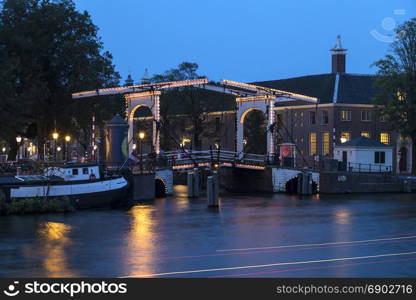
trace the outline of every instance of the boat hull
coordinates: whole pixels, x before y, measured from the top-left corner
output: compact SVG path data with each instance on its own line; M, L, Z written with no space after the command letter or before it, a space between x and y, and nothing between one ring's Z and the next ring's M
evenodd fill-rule
M120 206L128 202L129 183L122 177L117 178L83 183L58 184L44 185L39 185L12 187L10 189L10 198L14 199L33 198L58 198L65 197L69 198L71 202L76 209L103 208Z

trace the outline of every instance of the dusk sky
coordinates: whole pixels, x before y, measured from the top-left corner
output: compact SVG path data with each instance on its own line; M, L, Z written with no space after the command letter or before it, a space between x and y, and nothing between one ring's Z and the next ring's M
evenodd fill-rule
M416 0L397 0L393 1L379 0L259 0L255 1L243 0L209 0L204 1L178 0L154 0L150 1L134 0L75 0L78 10L86 10L91 14L93 21L100 29L99 33L103 40L105 48L113 54L116 67L123 77L123 82L129 72L137 82L143 75L144 69L148 68L150 76L175 67L183 61L196 62L200 65L199 74L208 76L212 80L228 79L247 82L277 79L330 72L330 54L329 49L333 47L338 34L342 36L343 46L348 49L347 64L347 72L367 74L376 72L370 65L387 53L389 43L382 40L389 39L395 25L416 16Z

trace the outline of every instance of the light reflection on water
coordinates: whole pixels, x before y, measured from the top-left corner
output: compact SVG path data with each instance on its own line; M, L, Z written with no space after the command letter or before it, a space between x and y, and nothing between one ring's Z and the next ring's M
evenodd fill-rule
M130 227L126 235L127 243L127 248L124 256L126 265L129 273L128 275L137 274L151 274L155 272L153 265L155 256L157 255L157 248L158 240L154 228L157 224L157 221L151 216L154 211L154 206L150 205L138 205L131 208L127 213L130 219Z
M415 231L416 207L414 196L410 194L346 195L323 195L301 198L294 195L277 194L273 195L222 195L222 206L218 209L207 209L205 198L187 199L186 186L175 186L175 197L163 198L138 204L127 210L100 210L84 211L71 214L54 214L38 216L0 216L0 276L42 276L47 277L100 276L109 277L159 273L169 271L228 266L258 264L280 261L306 260L325 257L344 257L383 252L387 253L400 251L416 251L411 241L406 242L363 247L327 247L319 250L312 256L311 251L297 251L263 255L241 256L214 256L218 249L243 248L342 241L363 240L388 235L408 234ZM324 273L307 273L313 276L351 276L356 277L372 275L369 268L345 269L330 269ZM191 259L163 259L169 257L178 257L204 254L208 257ZM395 266L389 268L376 269L385 275L395 276ZM415 268L400 266L405 269L401 274L411 274ZM302 273L284 273L289 277L302 275Z
M69 267L68 258L67 248L72 242L69 236L72 229L71 226L63 223L53 222L41 222L37 231L39 238L39 243L42 245L39 254L44 258L42 263L46 278L47 277L74 277L78 274Z

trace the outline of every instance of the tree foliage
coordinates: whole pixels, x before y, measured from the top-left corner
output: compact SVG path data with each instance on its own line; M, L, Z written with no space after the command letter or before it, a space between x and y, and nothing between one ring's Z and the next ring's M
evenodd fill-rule
M54 128L55 121L59 132L77 137L81 142L87 137L92 113L96 113L98 121L109 118L112 113L120 108L120 99L113 97L105 103L105 99L75 100L71 99L71 92L117 85L120 77L113 67L111 54L104 51L101 39L97 36L98 28L92 22L88 12L78 12L72 0L5 0L1 2L0 23L0 111L1 137L12 144L17 133L27 137L37 137L39 150ZM100 105L103 101L106 105Z
M392 125L392 129L397 130L405 137L411 138L413 145L413 168L412 172L416 174L416 76L416 17L401 25L396 29L397 37L395 41L391 44L390 53L380 60L375 63L378 68L376 84L380 91L375 99L375 103L379 106L380 114L386 118L388 122Z
M233 97L226 95L189 86L172 89L164 93L161 98L161 115L164 125L161 130L162 144L162 149L169 149L177 147L184 136L180 136L179 132L191 139L193 149L201 149L202 138L211 135L217 135L222 134L220 130L213 134L209 134L207 130L208 125L212 125L212 118L208 118L210 113L228 110L235 108L235 102ZM196 79L205 77L198 74L198 64L189 62L183 62L177 68L168 70L162 74L157 74L152 77L153 82L188 80ZM220 136L209 137L220 141ZM172 144L172 139L177 141Z

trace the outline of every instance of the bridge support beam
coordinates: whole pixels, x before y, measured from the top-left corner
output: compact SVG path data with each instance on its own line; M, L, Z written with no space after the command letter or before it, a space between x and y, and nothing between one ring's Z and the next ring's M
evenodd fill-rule
M298 173L298 178L297 193L300 195L311 195L312 193L312 173L310 172L300 172L302 173Z

